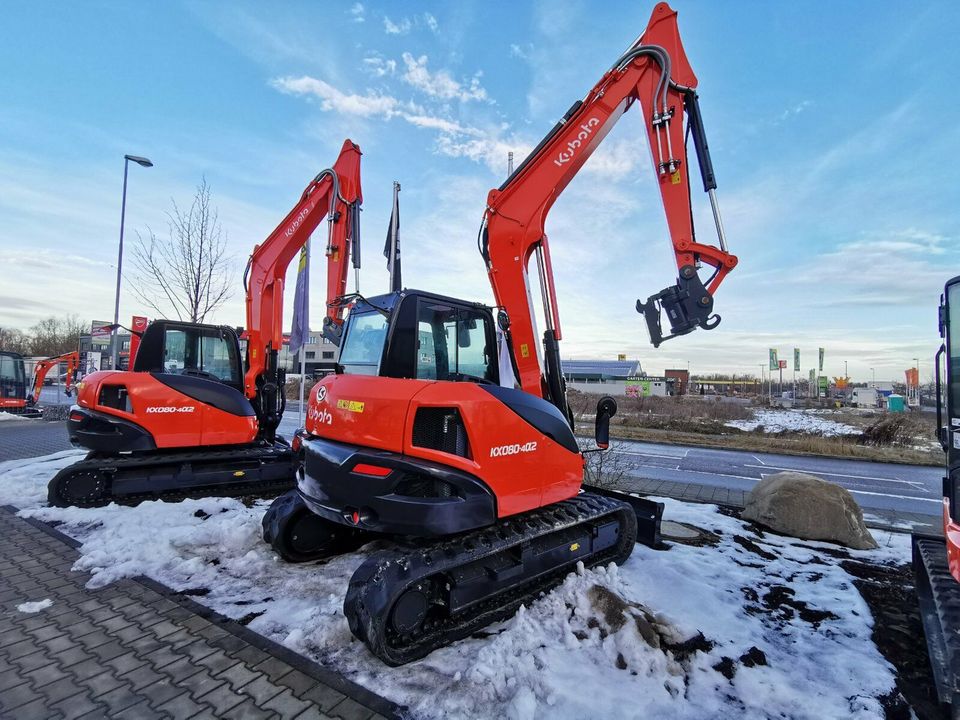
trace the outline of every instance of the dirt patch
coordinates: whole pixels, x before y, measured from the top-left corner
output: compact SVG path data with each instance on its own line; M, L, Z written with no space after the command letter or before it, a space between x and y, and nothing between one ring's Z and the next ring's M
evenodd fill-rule
M777 559L776 555L763 549L758 545L746 537L739 535L735 535L733 538L734 542L749 552L759 556L764 559L772 561Z
M950 716L939 704L927 650L911 568L908 564L893 567L876 565L849 560L839 564L853 578L853 582L869 607L874 619L872 639L884 657L894 666L896 673L896 689L880 699L888 720L898 720L910 717L910 708L920 720L940 720Z

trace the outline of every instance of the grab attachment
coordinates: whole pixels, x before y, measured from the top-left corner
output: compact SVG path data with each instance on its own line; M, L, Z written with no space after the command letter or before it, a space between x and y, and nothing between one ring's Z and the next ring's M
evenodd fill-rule
M649 297L645 304L637 299L636 308L645 318L653 346L658 347L666 340L689 333L698 327L708 330L716 328L720 322L720 316L713 314L713 298L701 281L694 267L689 265L681 268L677 284ZM671 333L664 336L661 324L661 311L665 312L670 321Z

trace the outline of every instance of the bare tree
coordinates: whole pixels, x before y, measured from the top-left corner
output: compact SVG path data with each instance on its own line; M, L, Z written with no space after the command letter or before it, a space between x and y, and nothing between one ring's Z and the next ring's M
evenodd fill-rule
M134 262L133 292L148 306L160 315L167 317L174 315L182 321L202 322L231 297L234 277L233 259L226 251L227 237L219 222L217 209L211 205L210 189L204 177L188 210L184 211L172 200L173 210L167 212L169 241L160 240L148 227L148 237L144 238L138 231L133 250Z
M54 356L73 351L78 349L80 336L89 330L89 325L83 321L76 315L68 315L61 317L51 316L40 321L33 326L29 338L29 353L38 356Z
M22 354L29 354L30 350L30 338L22 331L16 328L4 327L0 329L0 350L11 352L16 352Z

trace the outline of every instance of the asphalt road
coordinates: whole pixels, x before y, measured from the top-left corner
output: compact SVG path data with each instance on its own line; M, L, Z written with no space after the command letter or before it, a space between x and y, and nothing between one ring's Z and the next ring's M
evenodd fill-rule
M617 450L631 465L630 473L639 478L677 482L691 482L703 485L748 491L766 476L786 470L808 472L840 485L849 490L864 510L895 511L937 516L940 507L942 469L931 467L816 457L779 455L650 443L622 441Z

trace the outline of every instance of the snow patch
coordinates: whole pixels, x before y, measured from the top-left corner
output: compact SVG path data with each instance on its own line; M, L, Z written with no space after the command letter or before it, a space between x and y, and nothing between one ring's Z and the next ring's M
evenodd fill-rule
M752 431L762 428L763 433L776 433L788 431L824 436L859 435L862 431L855 427L821 417L821 413L786 410L775 410L759 409L754 411L754 418L749 420L737 420L725 422L725 426L736 428L745 431Z
M36 613L52 606L53 605L53 601L49 599L43 599L45 600L28 602L17 605L16 608L20 613Z
M82 543L75 569L91 572L90 587L99 587L123 577L145 574L232 618L245 620L251 629L346 675L350 679L407 707L412 718L516 718L524 720L611 717L716 718L720 717L871 718L884 716L877 698L894 689L894 673L871 640L872 619L868 608L840 563L845 559L902 565L910 560L909 537L877 530L878 551L846 551L829 544L754 533L746 523L720 513L716 507L664 499L666 518L710 531L721 538L713 548L674 544L664 551L638 546L623 567L613 565L570 573L556 589L540 595L510 618L405 667L386 668L352 637L341 609L350 576L376 544L321 564L291 565L281 562L260 539L260 522L269 500L246 506L237 499L215 498L89 509L45 507L45 486L52 474L78 457L71 452L0 465L0 502L20 505L21 515L51 522Z

